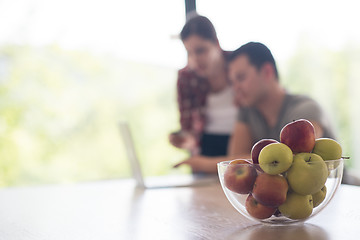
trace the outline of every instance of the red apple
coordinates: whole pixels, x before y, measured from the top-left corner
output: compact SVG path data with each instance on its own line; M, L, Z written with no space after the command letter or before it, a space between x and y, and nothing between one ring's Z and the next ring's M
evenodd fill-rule
M311 152L315 145L315 131L313 126L311 122L305 119L300 119L289 123L283 127L280 133L280 141L288 146L294 153L307 152Z
M279 142L273 139L264 139L260 140L252 146L251 154L252 160L254 164L259 164L258 159L260 152L265 146L270 144L273 143L277 143Z
M238 160L233 160L228 166L225 171L224 176L224 182L226 187L230 190L234 192L242 194L246 194L250 192L252 190L257 174L256 170L253 164L249 161L241 159Z
M260 203L250 194L249 195L246 200L245 205L247 212L253 217L259 219L265 219L270 217L276 212L277 208L265 206Z
M286 178L280 175L272 175L265 173L261 173L263 174L258 175L254 184L253 188L252 193L255 199L260 203L266 206L274 207L278 207L285 202L288 189L288 184Z

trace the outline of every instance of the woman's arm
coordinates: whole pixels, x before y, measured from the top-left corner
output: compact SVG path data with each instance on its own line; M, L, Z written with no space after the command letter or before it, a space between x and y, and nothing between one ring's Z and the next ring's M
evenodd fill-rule
M200 156L194 156L183 161L175 165L174 168L185 164L190 166L194 172L198 172L217 173L217 163L223 161L236 159L241 158L249 159L251 150L251 136L250 131L247 125L243 123L238 122L235 127L231 138L229 144L229 151L227 156L212 157L208 157L199 155Z

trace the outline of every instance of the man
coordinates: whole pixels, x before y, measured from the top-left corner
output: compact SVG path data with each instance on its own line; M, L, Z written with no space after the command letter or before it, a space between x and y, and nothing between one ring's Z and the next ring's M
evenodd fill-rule
M313 100L305 96L289 94L280 84L278 73L275 61L269 49L263 44L256 42L250 42L235 50L230 58L229 69L229 77L233 85L237 99L241 102L242 106L239 110L238 119L233 132L229 145L228 156L214 157L194 156L184 161L177 165L186 164L190 165L194 171L209 172L216 172L216 162L238 158L250 158L251 149L254 143L263 138L271 138L279 140L280 132L283 126L290 122L301 118L308 119L314 125L316 138L323 137L327 137L334 138L334 135L328 123L320 106Z

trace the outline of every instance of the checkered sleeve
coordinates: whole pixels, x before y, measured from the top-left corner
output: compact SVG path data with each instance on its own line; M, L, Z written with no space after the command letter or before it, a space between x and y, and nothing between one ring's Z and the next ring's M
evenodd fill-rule
M178 74L177 87L177 96L178 104L180 115L180 122L181 128L182 130L191 131L192 129L192 115L191 113L193 108L192 93L190 86L191 75L184 70L180 70Z

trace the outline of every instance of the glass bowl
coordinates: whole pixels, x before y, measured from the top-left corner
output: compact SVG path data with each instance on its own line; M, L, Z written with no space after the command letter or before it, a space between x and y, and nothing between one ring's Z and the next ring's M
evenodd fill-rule
M227 198L237 211L249 219L266 224L284 225L303 222L314 216L323 210L334 196L342 180L344 164L344 159L342 158L337 160L330 160L324 161L327 168L327 176L325 184L326 188L326 192L321 203L317 199L317 203L314 202L317 197L312 194L308 194L312 196L310 201L312 206L311 214L304 217L290 217L289 215L281 213L280 209L284 209L284 207L272 206L270 208L276 208L275 213L270 213L270 217L254 217L254 213L250 214L247 209L250 204L246 202L248 198L255 194L254 186L256 185L259 190L259 185L257 180L260 175L265 174L258 164L249 164L243 163L229 164L233 161L225 161L218 163L218 173L222 188ZM238 184L242 185L242 189L246 185L253 184L248 193L244 193L249 190L246 190L241 193L237 190L234 190L234 183L232 187L230 183L234 180L234 176L230 176L230 172L237 167L240 167L245 165L251 173L244 174L242 169L238 174L242 175L237 177ZM285 192L286 200L290 199L289 194L294 192L287 178L290 178L289 170L285 172L277 175L285 178L289 188ZM301 212L310 211L307 206L306 210L297 209ZM255 180L251 181L249 176L252 174L253 179L255 174ZM278 187L272 191L277 191L282 187ZM260 195L257 189L256 196ZM244 179L248 177L248 181ZM312 207L315 203L316 207ZM255 211L250 209L249 209L249 211ZM294 188L296 187L294 183Z

